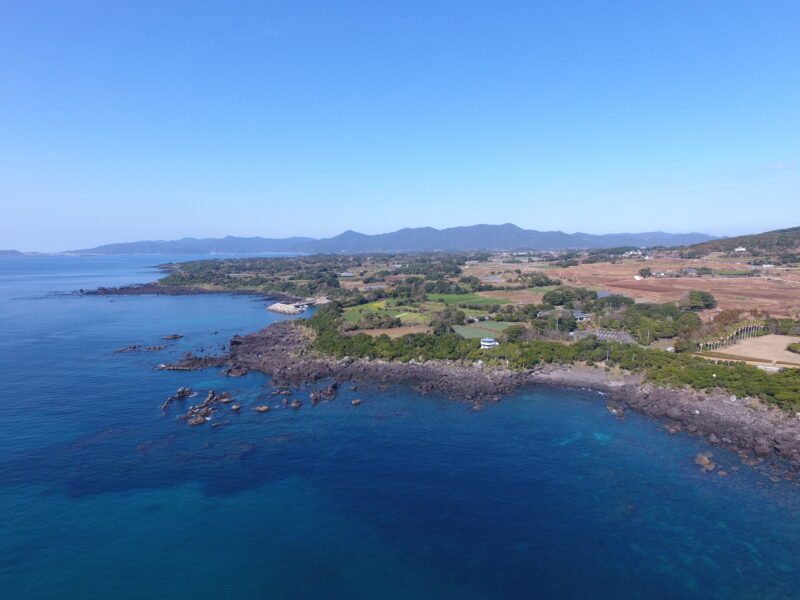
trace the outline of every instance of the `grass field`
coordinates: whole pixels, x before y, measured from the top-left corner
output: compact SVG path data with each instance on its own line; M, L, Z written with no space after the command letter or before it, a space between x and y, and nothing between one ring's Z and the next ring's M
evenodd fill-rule
M392 338L402 337L402 336L411 334L428 333L429 331L427 326L423 325L414 325L394 328L382 329L360 330L347 332L346 335L366 334L375 337L382 335L386 335Z
M488 298L472 294L429 294L427 297L429 301L438 302L442 301L446 304L450 305L464 303L480 305L507 304L512 302L506 299Z
M416 309L408 306L398 305L391 306L392 303L385 300L381 300L375 302L346 308L343 312L343 319L349 323L355 323L362 319L362 317L369 313L384 315L388 315L394 318L400 318L404 326L415 326L427 324L430 320L429 316L421 313Z
M513 323L507 322L483 321L467 326L457 325L453 326L454 331L459 335L466 338L475 338L492 337L510 327Z
M483 329L479 329L475 327L468 326L455 325L453 328L457 334L465 338L472 339L479 339L485 337L489 337L490 333Z
M474 324L473 327L477 327L485 329L489 329L494 331L501 332L509 327L515 323L510 322L490 321L482 321Z
M455 304L463 302L471 302L483 300L481 297L474 294L430 294L426 297L429 301L438 302L442 301L446 304Z

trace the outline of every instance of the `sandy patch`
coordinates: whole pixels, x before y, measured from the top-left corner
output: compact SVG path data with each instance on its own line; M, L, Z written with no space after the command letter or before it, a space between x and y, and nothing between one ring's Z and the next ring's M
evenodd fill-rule
M800 337L793 336L771 335L756 337L740 341L729 347L716 351L716 353L743 357L751 357L769 363L774 363L779 361L793 363L800 366L800 355L786 350L787 344L800 342Z

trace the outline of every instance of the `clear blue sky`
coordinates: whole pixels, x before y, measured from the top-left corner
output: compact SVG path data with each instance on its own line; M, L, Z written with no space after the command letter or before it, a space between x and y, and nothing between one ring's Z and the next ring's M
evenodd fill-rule
M660 230L732 234L800 225L800 3L793 1L599 2L377 2L145 2L0 0L0 248L64 250L117 241L234 235L327 236L351 229L373 234L410 226L513 222L527 228L597 233Z

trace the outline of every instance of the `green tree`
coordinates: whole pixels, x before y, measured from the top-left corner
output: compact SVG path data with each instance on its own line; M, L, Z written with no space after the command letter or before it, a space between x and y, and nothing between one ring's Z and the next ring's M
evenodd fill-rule
M689 310L696 311L713 308L717 305L716 300L712 294L708 292L694 290L688 292L687 296L682 303L684 307Z
M515 342L519 341L528 328L522 325L512 325L505 329L504 333L507 341L511 342Z

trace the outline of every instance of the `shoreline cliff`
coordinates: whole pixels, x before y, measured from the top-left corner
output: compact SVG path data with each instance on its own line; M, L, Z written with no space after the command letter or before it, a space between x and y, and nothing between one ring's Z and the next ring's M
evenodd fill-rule
M308 331L293 322L283 321L271 325L259 332L231 339L229 353L213 357L187 357L175 364L161 367L170 370L191 370L216 367L229 376L242 376L253 370L271 376L277 386L297 386L331 379L335 382L373 382L381 384L407 383L420 393L440 392L454 399L471 402L477 409L485 402L499 401L501 396L529 386L542 385L595 390L606 395L608 410L622 419L626 409L665 421L670 433L684 431L705 437L713 444L738 452L745 463L775 458L789 468L788 478L800 470L800 418L753 398L738 398L729 394L707 393L686 388L678 389L656 387L644 382L641 376L579 365L546 365L522 371L515 371L482 365L433 361L408 363L370 359L335 359L316 355L312 350Z

